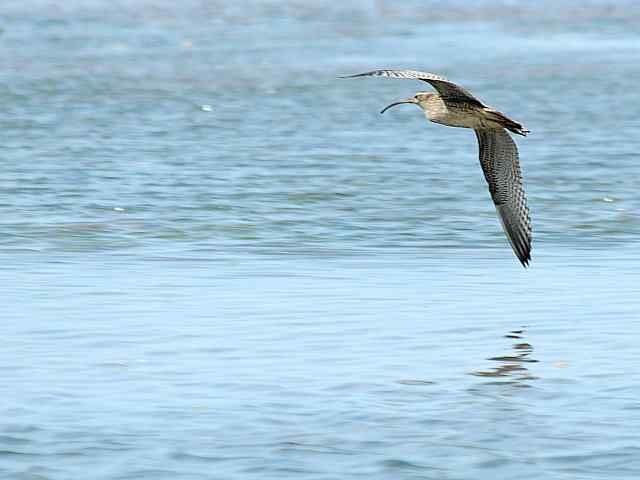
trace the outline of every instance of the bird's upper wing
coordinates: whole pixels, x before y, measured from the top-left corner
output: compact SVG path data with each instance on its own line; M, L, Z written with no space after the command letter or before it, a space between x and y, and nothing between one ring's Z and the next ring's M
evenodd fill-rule
M444 100L469 102L481 107L485 106L482 102L475 97L466 89L452 82L441 76L430 73L411 70L376 70L359 74L347 76L341 78L352 78L370 76L375 76L405 79L415 79L425 81L433 86Z
M480 162L493 200L499 215L504 230L515 253L523 265L527 266L530 259L532 229L523 185L516 144L508 133L503 129L479 129L475 131L478 140Z

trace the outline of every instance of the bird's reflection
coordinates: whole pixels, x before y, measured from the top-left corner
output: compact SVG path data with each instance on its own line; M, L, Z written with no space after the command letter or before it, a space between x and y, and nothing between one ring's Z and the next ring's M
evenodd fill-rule
M477 370L470 374L481 377L487 377L499 379L503 381L507 380L512 383L517 383L523 385L528 381L538 379L531 374L526 366L529 363L535 363L538 361L531 357L533 350L533 346L529 343L525 341L525 329L510 331L505 337L516 341L512 346L512 351L505 355L491 357L487 359L491 361L499 362L498 366L487 370Z

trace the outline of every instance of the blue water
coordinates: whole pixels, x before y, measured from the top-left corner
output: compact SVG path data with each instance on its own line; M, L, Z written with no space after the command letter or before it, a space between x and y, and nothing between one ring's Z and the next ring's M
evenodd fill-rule
M0 300L4 321L0 331L0 478L15 479L532 479L637 479L640 475L640 236L639 149L640 8L633 1L541 2L531 5L497 1L467 2L245 2L33 1L0 3L2 173L0 180ZM417 68L447 75L531 129L531 136L517 139L535 234L531 268L523 270L504 239L478 163L473 133L428 123L409 105L379 116L381 107L428 87L413 82L378 79L338 80L337 76L385 67Z

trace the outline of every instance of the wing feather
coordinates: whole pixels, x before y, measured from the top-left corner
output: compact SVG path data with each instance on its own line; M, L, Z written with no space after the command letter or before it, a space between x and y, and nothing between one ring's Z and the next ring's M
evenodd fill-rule
M475 131L478 140L480 162L493 200L506 235L516 255L524 267L528 266L531 256L532 228L522 178L517 147L510 135L503 129L479 129Z
M481 107L485 107L485 105L467 90L442 76L431 73L412 70L376 70L368 72L346 76L341 78L353 78L371 76L385 77L403 79L414 79L424 81L432 85L444 100L456 102L469 102Z

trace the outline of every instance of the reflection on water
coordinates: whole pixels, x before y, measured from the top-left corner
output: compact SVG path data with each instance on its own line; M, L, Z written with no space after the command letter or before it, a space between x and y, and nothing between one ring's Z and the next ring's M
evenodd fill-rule
M427 380L415 379L405 379L397 381L398 384L416 386L427 385L431 385L435 383L435 382Z
M498 366L487 370L480 370L470 373L474 376L500 378L499 383L513 383L522 386L527 386L526 382L539 378L531 374L525 365L529 363L536 363L539 361L530 357L534 347L529 343L525 341L525 329L511 331L504 337L515 340L512 346L512 350L509 354L491 357L487 360L498 362Z

